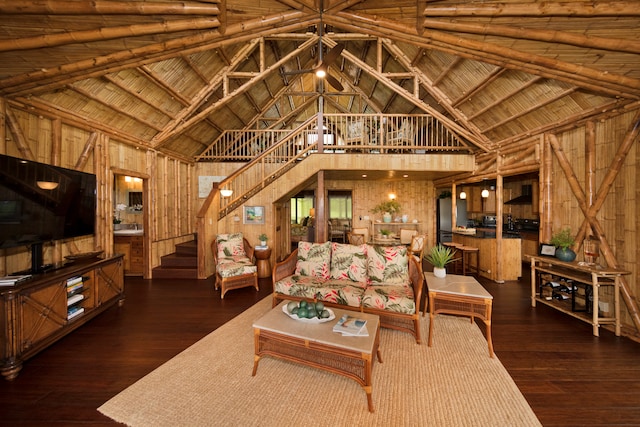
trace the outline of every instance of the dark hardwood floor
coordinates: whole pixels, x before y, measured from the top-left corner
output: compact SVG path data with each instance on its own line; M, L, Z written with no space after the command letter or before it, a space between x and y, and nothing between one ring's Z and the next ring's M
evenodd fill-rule
M261 279L260 293L251 288L230 291L221 301L210 280L148 280L126 278L126 301L123 307L114 307L26 362L20 375L12 382L0 380L0 426L80 425L84 426L117 425L96 410L102 403L270 293L270 279ZM591 426L640 425L640 344L603 329L599 338L593 337L589 325L546 307L530 308L528 274L521 281L497 284L482 280L483 284L494 297L493 338L496 354L507 369L543 424L547 426L587 425ZM424 343L428 331L423 331Z

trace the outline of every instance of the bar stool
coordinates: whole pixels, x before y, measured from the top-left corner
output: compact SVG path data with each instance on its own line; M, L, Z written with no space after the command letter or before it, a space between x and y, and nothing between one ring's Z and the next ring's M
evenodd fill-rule
M466 275L468 269L471 274L472 267L476 274L479 275L479 248L475 247L467 246L462 246L458 248L462 253L462 274ZM475 267L473 267L471 265L470 259L472 255L475 255Z
M460 251L464 244L454 242L443 242L442 245L451 249L455 257L451 260L450 264L452 264L454 272L457 273L463 270L463 252Z

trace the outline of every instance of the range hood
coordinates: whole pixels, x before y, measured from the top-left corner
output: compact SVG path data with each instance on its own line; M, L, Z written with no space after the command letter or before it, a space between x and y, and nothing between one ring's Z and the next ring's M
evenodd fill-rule
M519 205L532 204L532 185L522 185L521 195L510 200L504 203L510 205Z

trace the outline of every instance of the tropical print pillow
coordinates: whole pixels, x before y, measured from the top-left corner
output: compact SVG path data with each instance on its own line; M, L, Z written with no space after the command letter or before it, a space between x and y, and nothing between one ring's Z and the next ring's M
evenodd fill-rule
M356 245L344 244L333 242L331 245L331 262L330 275L331 279L344 279L356 282L367 282L367 250L366 245Z
M370 285L403 285L409 283L408 264L408 252L406 246L394 246L368 245L367 250L367 271Z
M218 259L235 256L247 256L244 249L243 238L243 233L230 233L228 234L218 234L216 238L218 255Z
M331 242L319 243L313 243L301 241L298 246L296 269L294 274L304 276L312 276L327 280L330 276L329 271L331 251Z

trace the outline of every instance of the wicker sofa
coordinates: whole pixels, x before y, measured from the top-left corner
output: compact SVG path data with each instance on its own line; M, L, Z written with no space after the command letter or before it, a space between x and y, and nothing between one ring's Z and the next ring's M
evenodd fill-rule
M408 332L420 343L419 311L424 279L419 261L409 253L406 246L351 245L334 242L317 243L299 242L298 247L284 260L276 264L273 270L273 307L285 300L312 300L323 301L328 307L336 307L380 315L381 326Z

